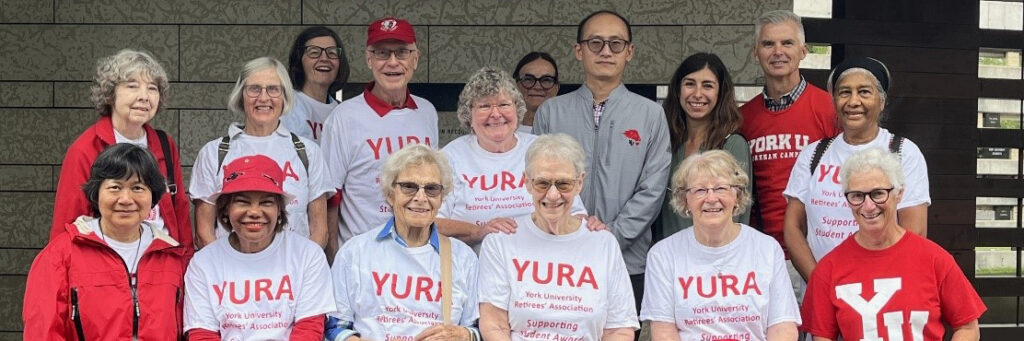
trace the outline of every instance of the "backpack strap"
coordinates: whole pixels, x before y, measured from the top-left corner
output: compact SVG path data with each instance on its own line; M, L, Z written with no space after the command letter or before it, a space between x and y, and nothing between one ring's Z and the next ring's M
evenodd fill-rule
M443 323L446 325L451 325L452 299L452 264L451 243L448 237L438 233L441 259L441 281L442 291L441 298Z
M820 162L821 158L834 139L833 137L827 137L820 140L814 151L810 165L809 169L811 174L814 174L815 170Z
M889 152L897 154L902 159L902 149L903 143L905 139L904 137L893 134L890 140L889 147Z
M168 136L165 131L156 128L155 132L156 132L160 142L162 151L165 158L166 176L166 181L169 191L172 196L177 194L177 185L175 182L175 175L174 168L172 164L172 158ZM175 200L171 200L172 207Z
M219 144L218 149L218 164L217 169L219 170L223 165L224 160L230 148L230 136L224 136Z
M291 138L297 153L304 167L308 174L309 170L309 163L308 158L305 147L303 142L300 141L299 137L295 134L291 132Z

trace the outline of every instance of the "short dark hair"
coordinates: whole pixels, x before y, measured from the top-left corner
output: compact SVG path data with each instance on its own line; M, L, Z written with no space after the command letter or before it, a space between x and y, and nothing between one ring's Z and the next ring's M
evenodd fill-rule
M301 91L306 81L305 74L302 63L302 58L305 51L306 42L314 38L326 36L331 37L340 51L339 56L339 65L337 74L335 80L328 86L328 96L333 98L334 94L344 86L347 81L349 76L350 68L341 39L336 32L324 26L314 26L306 29L299 34L293 42L289 56L288 65L288 72L294 88Z
M236 192L221 195L217 197L215 204L217 217L217 221L230 233L232 230L227 208L233 200L235 196L246 192ZM279 194L274 195L274 199L277 204L279 209L278 220L274 230L275 233L283 231L283 227L288 223L288 219L285 206L286 204L283 196Z
M519 79L521 69L527 64L536 60L544 60L550 63L553 67L555 71L554 76L557 82L558 78L558 68L557 64L552 56L546 52L534 51L527 54L521 58L515 67L512 77L517 80Z
M583 35L583 28L586 23L592 18L598 15L603 14L610 14L615 16L621 20L625 24L627 31L627 35L626 39L632 42L632 37L631 26L628 20L624 17L618 13L610 10L600 10L590 14L581 21L578 25L576 42L582 41Z
M127 143L119 143L110 146L100 153L91 166L89 179L82 187L86 197L90 204L94 217L99 217L98 197L102 182L108 179L123 179L137 176L150 190L152 197L151 205L155 207L167 190L166 182L157 165L154 157L149 150Z

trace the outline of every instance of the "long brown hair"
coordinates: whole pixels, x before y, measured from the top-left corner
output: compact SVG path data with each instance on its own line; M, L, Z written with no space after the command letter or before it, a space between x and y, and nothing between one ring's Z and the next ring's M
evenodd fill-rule
M687 138L686 114L680 103L681 82L685 76L697 71L707 68L718 78L719 90L715 106L710 113L710 122L707 134L707 139L700 144L701 150L721 149L729 135L738 131L742 123L742 117L734 97L734 85L727 69L719 57L711 53L700 52L690 56L683 61L673 75L669 85L668 95L663 104L670 132L671 149L674 152L684 145Z

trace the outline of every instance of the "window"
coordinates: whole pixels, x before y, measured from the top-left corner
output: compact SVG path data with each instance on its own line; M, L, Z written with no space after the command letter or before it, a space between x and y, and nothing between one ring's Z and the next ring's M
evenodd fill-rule
M832 18L832 0L793 0L793 12L801 17L824 18Z
M983 29L1010 30L1021 31L1024 26L1024 3L1014 2L990 1L980 1L980 10L979 27Z
M979 78L996 79L1022 79L1021 56L1021 51L1012 49L979 48L978 73Z

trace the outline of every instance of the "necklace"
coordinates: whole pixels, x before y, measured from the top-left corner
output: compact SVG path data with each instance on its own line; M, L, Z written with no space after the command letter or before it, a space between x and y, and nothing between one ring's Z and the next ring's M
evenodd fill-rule
M139 261L139 252L141 248L141 244L143 237L143 230L141 226L139 228L139 236L137 246L135 252L133 256L133 263L131 269L128 268L126 260L122 259L125 264L126 269L129 269L128 274L130 278L131 283L134 287L136 279L136 272ZM105 234L103 231L102 224L100 224L100 235L102 240L109 246L111 245L106 241Z

